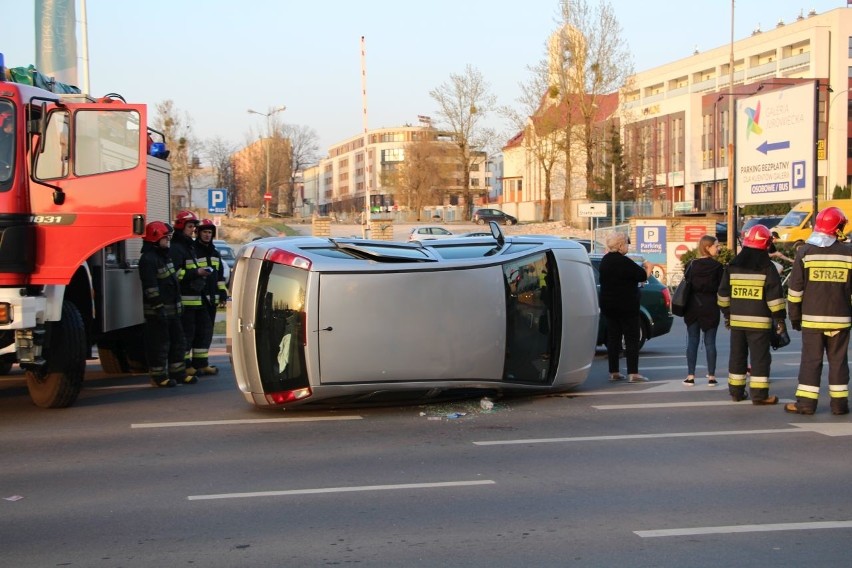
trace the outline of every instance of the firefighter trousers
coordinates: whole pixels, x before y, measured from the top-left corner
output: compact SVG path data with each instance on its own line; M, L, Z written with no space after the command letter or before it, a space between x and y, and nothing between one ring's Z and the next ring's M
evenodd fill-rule
M207 308L203 306L195 308L184 308L182 319L186 341L186 350L185 354L186 366L201 369L208 367L208 354L213 335L213 322Z
M831 410L839 414L848 412L848 385L849 381L848 350L850 330L845 329L828 332L810 331L802 331L802 346L800 367L796 395L798 408L816 411L824 357L828 360L828 378Z
M730 332L729 376L728 383L730 396L740 400L745 399L746 375L748 371L750 357L751 363L751 369L748 387L753 401L760 401L768 398L771 360L770 349L770 330L747 330L732 328Z
M164 318L146 318L144 330L146 357L150 377L157 382L170 378L182 383L186 375L185 368L185 339L180 317L176 315Z

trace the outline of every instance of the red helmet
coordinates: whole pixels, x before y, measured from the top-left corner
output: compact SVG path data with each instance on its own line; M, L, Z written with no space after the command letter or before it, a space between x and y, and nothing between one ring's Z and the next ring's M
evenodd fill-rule
M187 210L183 210L178 212L175 218L174 225L175 229L181 231L184 229L187 222L192 222L197 224L199 220L196 214L191 211Z
M743 246L745 247L763 250L767 250L772 242L771 233L769 229L763 225L758 224L753 226L745 232L743 239Z
M844 237L844 229L848 220L844 213L837 207L828 207L819 212L816 218L814 227L814 231L828 235L838 237Z
M158 243L163 237L167 237L173 233L172 227L167 223L160 221L156 221L149 223L146 227L145 234L142 240L153 243Z
M203 230L212 230L212 234L214 239L216 236L216 227L213 221L206 218L201 220L197 227L198 235Z

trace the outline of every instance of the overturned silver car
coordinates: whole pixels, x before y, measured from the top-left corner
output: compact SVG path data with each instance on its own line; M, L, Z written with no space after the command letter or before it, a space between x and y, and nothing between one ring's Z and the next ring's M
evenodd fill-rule
M547 393L571 389L584 382L593 359L598 325L598 301L592 269L585 248L573 241L551 237L504 237L495 223L490 237L454 238L416 243L309 237L270 238L251 242L239 251L233 275L227 326L227 343L238 387L250 403L264 407L313 403L335 404L431 401L454 396L487 393Z

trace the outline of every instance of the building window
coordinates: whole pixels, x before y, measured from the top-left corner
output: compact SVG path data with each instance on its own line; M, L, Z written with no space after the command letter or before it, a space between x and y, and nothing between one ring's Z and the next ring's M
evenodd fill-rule
M852 58L852 37L849 37L848 57Z

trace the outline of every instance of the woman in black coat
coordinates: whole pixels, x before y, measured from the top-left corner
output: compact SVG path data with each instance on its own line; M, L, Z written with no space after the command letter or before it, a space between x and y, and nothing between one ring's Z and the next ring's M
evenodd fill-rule
M688 333L687 355L688 375L682 383L687 386L694 386L698 347L701 333L703 332L707 364L708 386L717 386L715 375L717 354L716 345L716 335L720 320L720 311L716 300L717 293L723 274L723 265L714 259L718 255L719 242L715 236L704 235L698 243L698 257L688 265L687 277L691 287L684 315Z
M600 308L602 316L606 319L608 361L611 381L623 380L625 376L619 372L619 355L624 337L627 370L630 383L639 383L649 381L638 371L638 358L640 326L640 284L648 279L651 269L651 264L644 260L641 267L633 260L625 256L628 251L627 234L615 230L607 236L606 245L609 252L603 257L599 266L600 296Z

